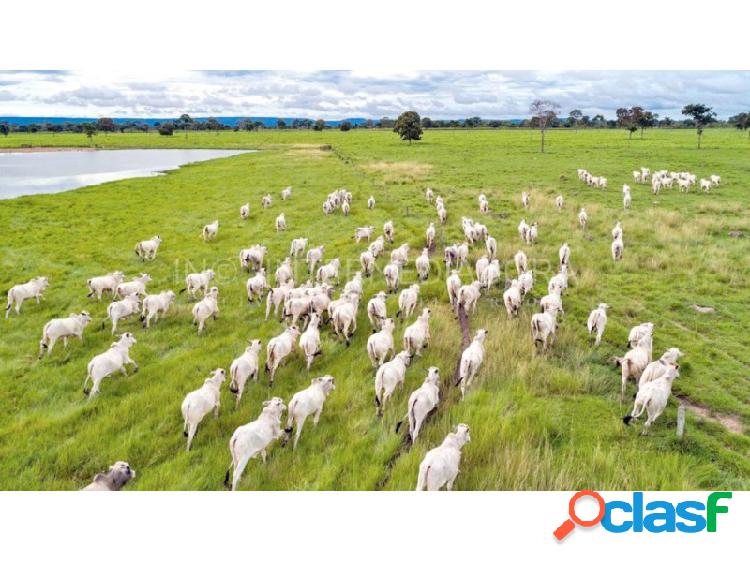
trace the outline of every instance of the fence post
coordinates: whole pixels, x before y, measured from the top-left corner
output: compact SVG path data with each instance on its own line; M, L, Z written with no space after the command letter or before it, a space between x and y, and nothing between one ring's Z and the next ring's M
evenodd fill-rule
M679 439L683 438L685 426L685 409L684 405L679 405L677 413L677 427L676 434Z

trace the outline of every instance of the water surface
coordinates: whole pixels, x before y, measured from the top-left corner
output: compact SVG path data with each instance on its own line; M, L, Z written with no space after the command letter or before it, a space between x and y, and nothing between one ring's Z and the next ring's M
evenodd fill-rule
M121 150L25 152L0 153L0 199L8 199L26 195L61 192L85 186L129 178L155 176L164 171L173 170L185 164L253 152L249 150L177 149L125 149Z

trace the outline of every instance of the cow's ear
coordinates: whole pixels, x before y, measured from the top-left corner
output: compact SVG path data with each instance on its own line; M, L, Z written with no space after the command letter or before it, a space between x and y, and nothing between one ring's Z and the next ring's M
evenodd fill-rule
M265 401L261 404L265 407L269 406L271 403L271 401L267 400Z

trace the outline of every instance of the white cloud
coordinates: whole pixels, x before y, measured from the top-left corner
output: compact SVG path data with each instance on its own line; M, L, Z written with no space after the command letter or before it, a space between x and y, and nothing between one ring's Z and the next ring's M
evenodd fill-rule
M559 102L563 114L577 107L589 115L600 113L611 116L618 107L638 104L666 116L679 117L682 105L695 102L711 104L721 117L748 110L746 93L750 90L750 72L666 71L419 71L393 73L361 71L177 71L137 74L109 70L104 72L46 71L0 71L0 115L77 116L96 117L106 115L142 117L171 117L186 112L196 116L270 116L327 118L395 116L400 111L414 109L433 118L459 118L476 115L486 118L525 117L530 102L536 98L548 98Z

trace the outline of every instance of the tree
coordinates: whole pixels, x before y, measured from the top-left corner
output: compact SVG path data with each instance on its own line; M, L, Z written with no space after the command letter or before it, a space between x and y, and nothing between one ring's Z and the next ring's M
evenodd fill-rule
M172 136L174 132L174 126L171 122L166 122L162 124L157 128L159 135L166 136Z
M481 126L482 121L480 117L476 116L474 117L466 118L464 121L464 126L471 128L477 127Z
M554 111L560 107L557 103L547 100L537 99L532 102L529 110L532 116L532 122L540 129L541 139L540 152L544 153L545 132L547 128L556 117L556 112Z
M396 121L393 128L393 131L398 134L401 140L408 140L410 144L414 140L420 140L422 136L423 132L421 124L421 119L418 113L414 111L406 111L401 114Z
M322 131L325 129L326 125L324 120L323 119L320 119L316 120L313 126L313 130L318 131Z
M96 125L93 123L82 123L82 129L89 141L89 145L92 142L93 136L97 134Z
M715 121L716 113L709 107L703 104L687 104L682 110L682 114L691 117L697 130L698 140L698 149L700 149L703 130L705 126Z
M8 124L4 123L0 123L0 134L7 137L10 131Z
M276 125L277 128L280 129L285 129L287 128L286 121L283 119L278 119Z
M346 132L351 130L352 128L352 124L348 121L343 121L340 125L339 127L341 131Z
M115 132L116 128L114 121L110 118L106 117L102 117L97 120L96 124L96 128L98 131L102 131L106 133L111 132Z
M742 112L738 114L729 118L727 123L731 124L740 131L748 130L749 137L750 135L750 112Z
M217 135L219 131L222 127L221 123L215 118L213 117L209 117L206 121L205 125L208 130L216 131Z
M421 121L421 124L423 128L430 128L434 126L432 121L431 118L427 117L423 117Z
M626 108L619 108L616 110L617 126L625 128L629 130L629 140L633 139L632 138L632 133L638 129L634 124L634 119L633 110Z
M580 123L583 117L582 111L578 109L575 109L569 112L569 118L577 131Z
M642 111L636 120L636 124L640 127L641 135L641 140L643 137L644 129L654 127L658 122L658 114L653 113L650 111Z

